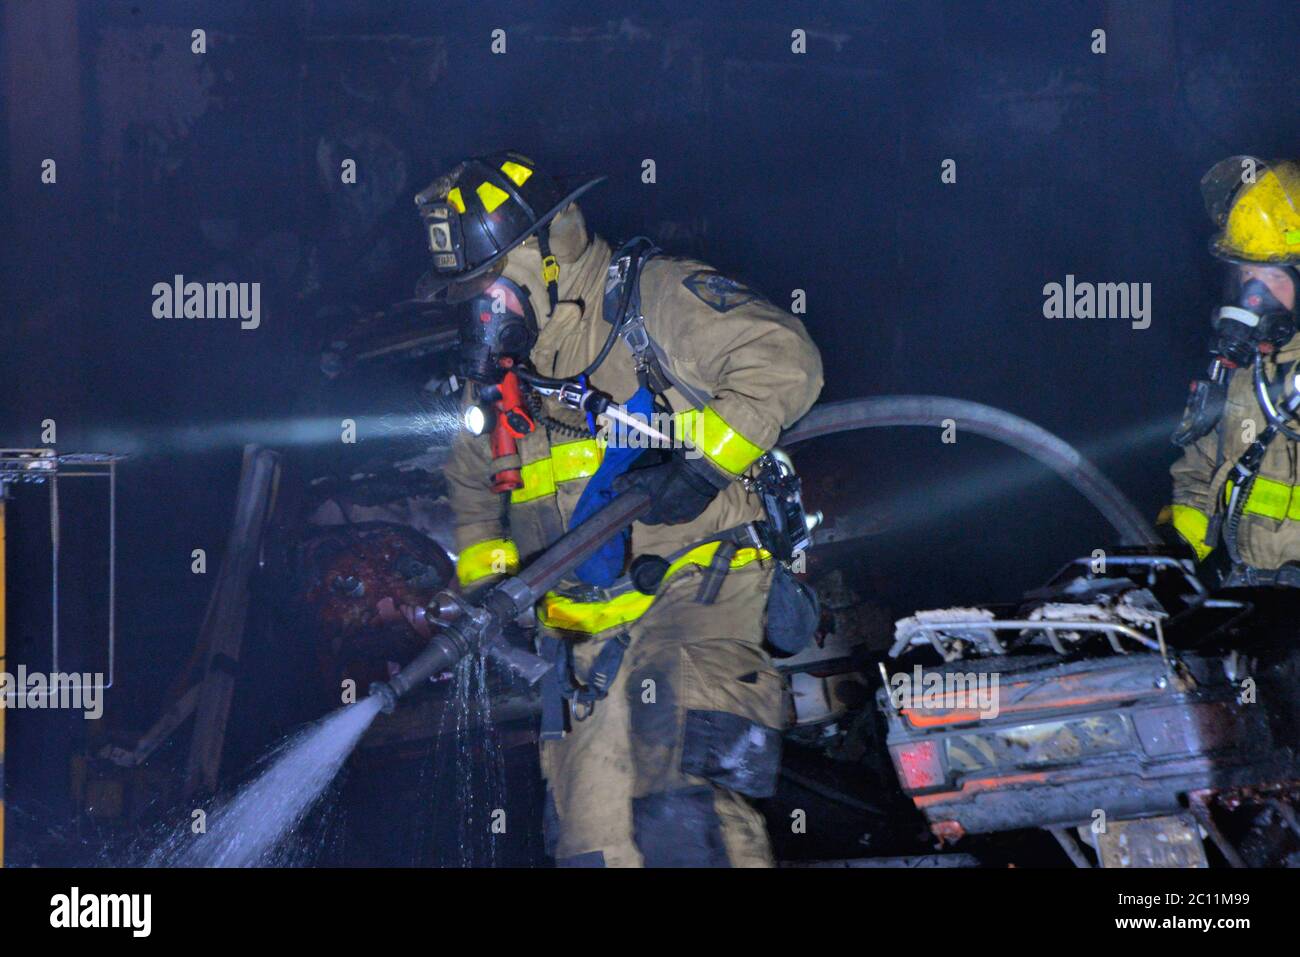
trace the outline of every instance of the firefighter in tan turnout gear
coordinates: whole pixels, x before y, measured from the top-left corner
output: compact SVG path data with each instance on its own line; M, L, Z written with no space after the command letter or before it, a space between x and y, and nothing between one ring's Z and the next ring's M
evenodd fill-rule
M460 433L447 472L455 515L458 578L467 591L509 573L630 485L652 493L650 514L592 556L537 606L541 653L556 663L543 684L542 769L547 782L544 818L548 848L560 866L766 866L773 862L762 819L748 800L773 794L787 705L784 686L764 648L776 616L809 633L817 612L784 566L754 477L776 460L768 453L781 431L809 410L822 387L821 358L800 322L752 290L699 262L668 257L642 238L615 249L589 231L575 200L598 180L568 191L522 154L503 153L465 161L416 197L435 262L421 295L460 304L462 370L469 380L465 419L483 434ZM626 414L674 436L670 447L648 442L635 428L617 433L563 399L563 389L601 393Z
M1212 242L1211 251L1228 265L1228 287L1224 305L1216 312L1209 376L1193 384L1187 410L1173 441L1185 450L1173 467L1173 527L1224 585L1300 585L1300 419L1296 411L1300 406L1300 341L1296 337L1296 302L1300 276L1300 166L1292 162L1272 163L1239 155L1218 163L1203 179L1202 188L1210 215L1221 229Z

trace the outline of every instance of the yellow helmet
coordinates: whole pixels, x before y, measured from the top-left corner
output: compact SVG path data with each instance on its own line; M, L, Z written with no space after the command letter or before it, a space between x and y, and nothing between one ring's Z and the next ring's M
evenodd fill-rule
M1251 156L1233 156L1218 163L1202 178L1201 187L1207 210L1221 230L1211 241L1211 251L1219 258L1234 262L1288 265L1300 264L1300 165L1290 161L1271 164Z

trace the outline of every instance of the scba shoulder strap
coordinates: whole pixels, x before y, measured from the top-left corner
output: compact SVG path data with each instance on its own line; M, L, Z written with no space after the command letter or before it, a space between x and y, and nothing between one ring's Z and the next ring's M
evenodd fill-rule
M603 315L633 354L639 381L659 397L670 387L676 388L698 411L704 409L711 397L706 393L684 382L671 373L667 354L649 334L645 325L646 319L641 306L640 274L644 264L662 251L646 237L636 237L619 247L612 259L606 283Z

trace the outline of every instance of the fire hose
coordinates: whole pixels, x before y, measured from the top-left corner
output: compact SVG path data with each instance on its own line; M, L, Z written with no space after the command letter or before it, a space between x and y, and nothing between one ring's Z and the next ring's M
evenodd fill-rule
M784 447L832 434L871 428L910 426L941 428L953 421L958 427L1017 449L1054 472L1084 496L1095 507L1118 534L1122 545L1153 546L1161 542L1135 505L1083 455L1058 436L1017 415L980 403L941 396L886 396L840 401L815 407L779 437L779 444Z
M471 599L449 591L440 592L429 605L439 627L426 649L389 681L372 684L369 692L382 698L384 712L392 712L398 700L426 680L447 670L472 651L492 656L533 682L551 666L543 659L508 644L501 635L506 624L530 612L538 600L591 553L648 511L652 500L646 492L633 490L618 495L604 508L561 537L521 571L502 580ZM834 434L871 428L906 426L941 427L952 420L964 429L1019 449L1060 476L1092 503L1117 532L1123 545L1159 545L1159 540L1133 503L1080 453L1057 436L1016 415L979 403L937 396L883 396L826 404L815 408L779 437L783 447Z

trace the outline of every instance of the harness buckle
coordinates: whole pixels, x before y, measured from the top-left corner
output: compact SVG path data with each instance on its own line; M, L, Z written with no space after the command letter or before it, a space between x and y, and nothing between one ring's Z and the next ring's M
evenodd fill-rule
M625 342L640 361L644 361L644 355L650 348L650 337L644 326L644 316L638 312L625 320L621 335Z

